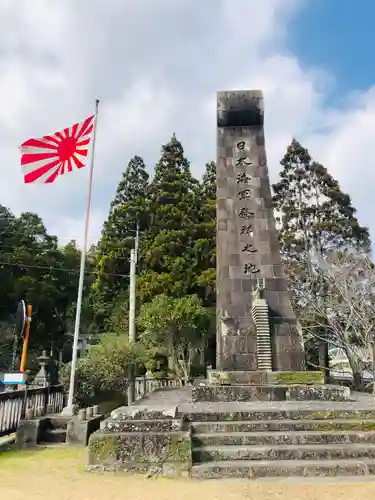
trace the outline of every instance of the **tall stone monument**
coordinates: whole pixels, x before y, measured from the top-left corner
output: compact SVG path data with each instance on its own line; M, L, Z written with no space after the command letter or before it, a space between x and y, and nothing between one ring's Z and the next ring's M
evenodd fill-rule
M216 370L229 371L258 371L257 335L252 313L253 292L261 280L269 309L271 365L273 371L298 371L304 369L304 355L282 265L274 215L266 157L263 122L264 118L263 97L261 91L230 91L218 93L217 98L217 363Z

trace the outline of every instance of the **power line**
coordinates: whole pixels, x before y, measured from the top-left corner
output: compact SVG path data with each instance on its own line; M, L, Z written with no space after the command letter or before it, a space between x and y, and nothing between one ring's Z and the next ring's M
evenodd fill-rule
M50 266L42 266L27 264L20 263L20 262L16 263L6 262L0 261L0 267L4 265L15 266L13 267L32 268L53 271L68 272L79 273L79 269L69 269ZM109 276L125 277L129 277L129 275L122 274L118 273L111 273L95 271L94 272L86 271L85 274L96 275L103 274Z
M8 248L13 250L16 249L20 249L25 248L27 251L27 244L23 243L22 244L16 245L8 245L0 244L0 248ZM130 249L126 246L116 246L109 243L107 248L114 249L127 249L130 253ZM62 246L64 247L59 247L50 249L46 248L46 252L50 251L51 252L56 251L60 252L66 247ZM94 256L97 252L96 250L93 252ZM77 248L79 252L80 250L81 249ZM130 236L129 239L131 238ZM89 254L88 257L90 256Z

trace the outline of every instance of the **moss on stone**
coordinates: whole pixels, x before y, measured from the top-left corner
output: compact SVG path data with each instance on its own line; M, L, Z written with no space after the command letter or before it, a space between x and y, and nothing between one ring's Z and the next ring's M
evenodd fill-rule
M324 384L324 376L323 372L317 371L293 371L283 372L269 372L267 376L267 381L269 384L280 385L317 385Z
M235 378L231 372L219 371L211 371L209 375L209 379L210 383L220 385L229 385L235 382Z
M330 420L334 421L336 419L364 420L369 419L375 419L375 410L364 410L342 411L339 410L335 411L328 411L300 413L299 419L314 420Z
M171 435L169 442L169 447L166 459L166 461L181 462L191 462L191 437L189 436L184 437Z
M105 459L112 458L116 459L118 451L118 440L117 436L114 436L103 434L99 432L97 433L93 433L90 437L88 446L89 450L90 463L107 460Z
M375 431L375 422L358 420L358 422L340 422L330 421L319 423L313 424L312 428L315 430L328 431Z

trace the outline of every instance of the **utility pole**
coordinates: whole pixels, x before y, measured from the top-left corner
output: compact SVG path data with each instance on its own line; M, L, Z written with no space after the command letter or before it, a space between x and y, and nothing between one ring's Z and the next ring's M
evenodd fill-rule
M136 306L136 267L138 254L139 238L139 226L137 222L137 226L134 247L131 251L130 256L130 273L129 296L129 342L133 344L136 340L136 324L135 320ZM129 406L135 401L135 390L134 381L135 371L134 366L130 366L129 371L129 384L127 394L128 404Z
M136 310L136 269L138 253L139 239L139 227L137 222L136 236L135 239L135 244L133 249L131 249L130 258L130 275L129 298L129 342L135 342L136 338L135 312Z

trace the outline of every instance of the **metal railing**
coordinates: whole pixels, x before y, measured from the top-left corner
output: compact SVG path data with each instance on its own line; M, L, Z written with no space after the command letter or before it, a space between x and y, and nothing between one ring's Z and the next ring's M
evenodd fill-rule
M41 416L48 414L60 413L64 405L64 394L63 385L58 385L39 388L27 388L27 390L20 390L9 392L4 392L0 393L0 437L6 435L16 432L18 427L19 421L23 418L28 409L32 409L34 414Z

